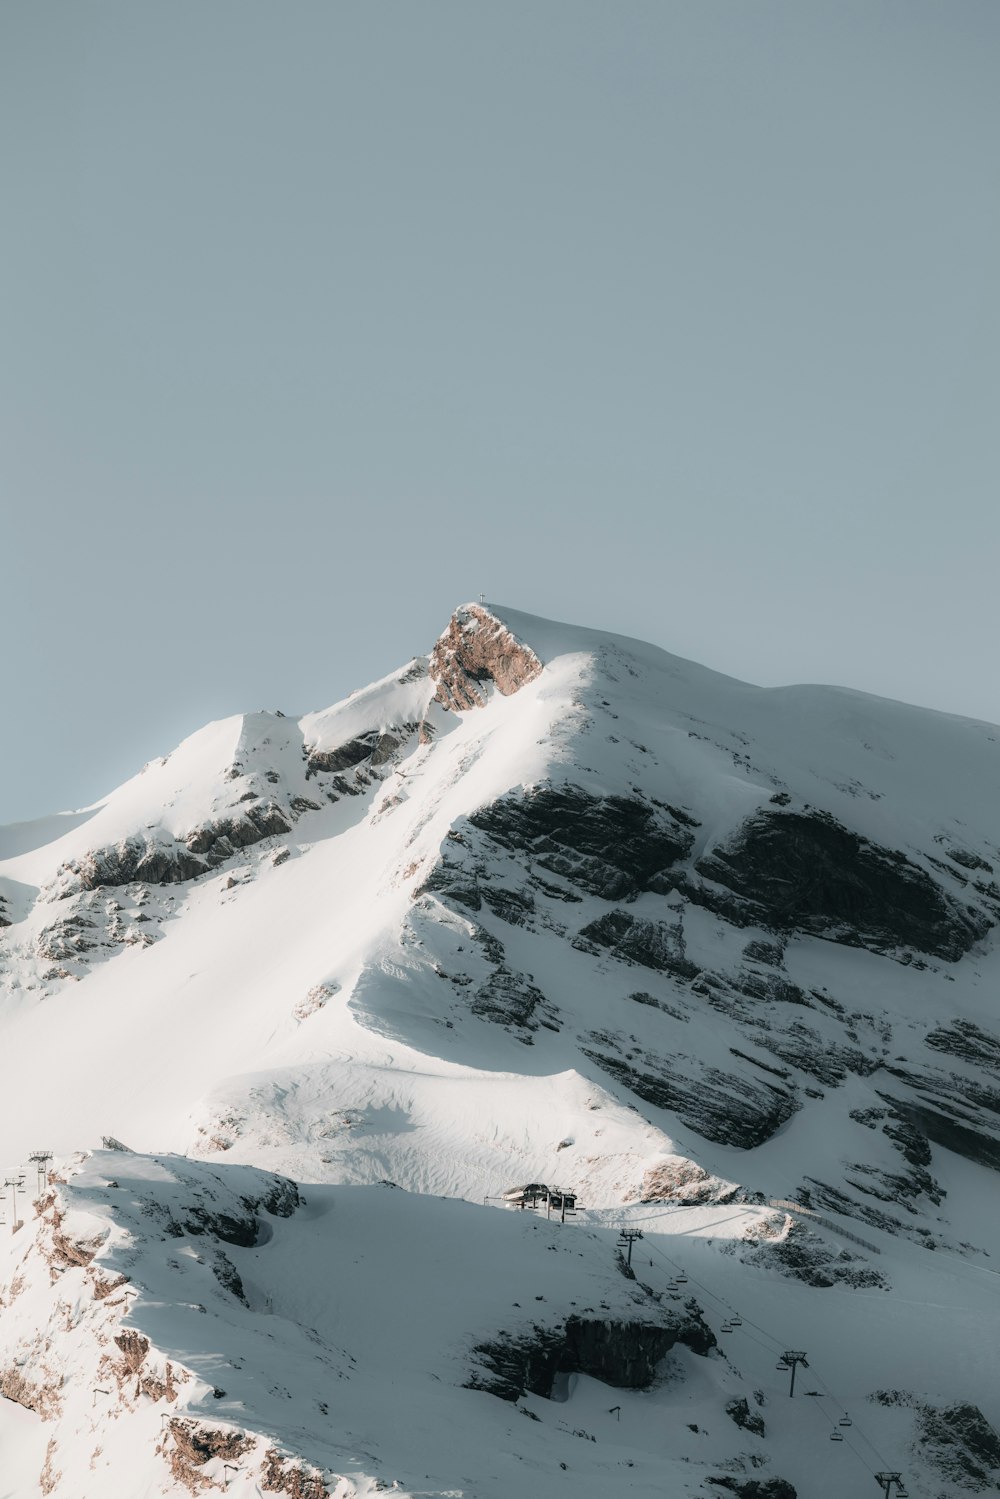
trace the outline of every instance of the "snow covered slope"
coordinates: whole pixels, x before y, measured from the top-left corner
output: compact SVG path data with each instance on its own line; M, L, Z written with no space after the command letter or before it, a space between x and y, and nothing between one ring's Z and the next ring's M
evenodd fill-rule
M209 726L90 809L0 830L0 1037L7 1064L1 1110L10 1173L41 1147L56 1153L59 1182L35 1195L33 1166L0 1257L1 1494L120 1495L202 1491L430 1495L737 1493L781 1499L874 1491L873 1473L898 1471L915 1496L1000 1487L998 1360L983 1331L996 1314L999 1140L1000 729L835 688L756 689L625 638L467 604L427 655L332 708L297 720L263 712ZM526 1181L574 1190L582 1211L557 1224L550 1206L513 1210L501 1195ZM775 1356L806 1350L794 1400ZM620 1227L631 1229L637 1280L623 1272Z

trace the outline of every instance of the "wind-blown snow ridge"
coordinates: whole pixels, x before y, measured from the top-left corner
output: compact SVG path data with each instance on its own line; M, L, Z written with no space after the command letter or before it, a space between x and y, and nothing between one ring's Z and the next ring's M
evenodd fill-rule
M234 1494L458 1494L497 1499L526 1484L540 1495L662 1492L827 1499L891 1467L924 1499L997 1485L995 1356L978 1331L995 1311L1000 1147L1000 1027L996 1018L1000 729L830 687L755 688L623 637L468 603L428 653L319 714L250 714L208 726L88 810L0 832L0 1022L6 1057L3 1130L11 1165L44 1143L63 1158L59 1181L0 1243L0 1436L15 1495L118 1496L127 1470L139 1495L231 1488ZM497 1202L526 1182L574 1190L581 1212L563 1223ZM774 1355L802 1346L833 1396L790 1401ZM615 1235L621 1222L637 1229L633 1280L622 1272ZM815 1457L846 1405L858 1432ZM76 1156L112 1133L140 1152Z

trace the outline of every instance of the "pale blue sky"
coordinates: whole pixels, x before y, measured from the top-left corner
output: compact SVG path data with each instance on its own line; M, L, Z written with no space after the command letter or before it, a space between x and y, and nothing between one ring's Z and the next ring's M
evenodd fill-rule
M1000 720L997 662L1000 7L992 0L851 0L462 3L13 0L0 9L0 497L2 516L0 820L88 802L210 717L265 705L296 712L325 704L431 645L453 605L479 592L530 611L634 634L756 682L834 681L971 715Z

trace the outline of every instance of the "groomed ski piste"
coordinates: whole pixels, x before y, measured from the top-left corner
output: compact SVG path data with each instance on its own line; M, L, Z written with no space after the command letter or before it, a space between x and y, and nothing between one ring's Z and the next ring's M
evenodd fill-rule
M724 1494L811 1499L889 1490L929 1499L1000 1488L1000 1382L995 1349L1000 1112L996 866L1000 860L1000 729L836 688L756 689L632 640L467 604L431 652L328 710L298 718L262 712L208 726L93 807L0 831L0 1027L6 1196L0 1246L0 1496L83 1499L192 1493L439 1496ZM508 1194L529 1183L575 1193L576 1212L516 1206ZM804 1352L790 1397L785 1352Z

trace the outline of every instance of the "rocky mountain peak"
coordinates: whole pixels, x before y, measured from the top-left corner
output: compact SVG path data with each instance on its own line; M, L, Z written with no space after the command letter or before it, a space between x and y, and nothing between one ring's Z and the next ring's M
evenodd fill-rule
M485 606L468 604L456 609L446 629L435 644L430 661L430 675L437 684L436 700L453 712L486 705L487 698L483 688L484 683L493 682L501 695L510 696L540 674L543 664L531 648L517 639L505 623Z
M122 1492L336 1499L469 1493L485 1499L672 1495L836 1499L871 1488L875 1467L902 1472L915 1499L1000 1490L1000 1385L989 1340L969 1337L997 1317L995 1244L1000 1236L1000 1030L996 1017L1000 844L996 728L832 688L757 689L628 638L484 604L464 605L425 656L300 719L249 713L208 725L88 809L0 831L0 1018L6 1187L0 1247L0 1496L117 1499ZM789 1391L787 1344L808 1350L809 1384Z

